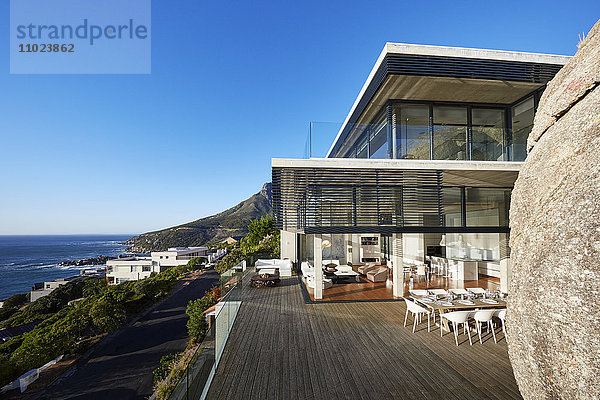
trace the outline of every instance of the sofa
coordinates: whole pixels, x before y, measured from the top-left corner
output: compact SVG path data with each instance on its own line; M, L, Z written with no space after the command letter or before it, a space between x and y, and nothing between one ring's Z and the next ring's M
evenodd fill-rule
M301 263L301 271L303 276L305 277L314 276L314 268L311 263L305 261Z
M375 282L384 282L387 280L388 274L388 267L386 266L382 266L367 272L366 276L370 281Z
M255 268L258 270L263 269L274 269L278 270L281 277L292 277L292 263L289 259L285 260L277 259L258 259L255 264Z
M358 267L357 272L363 275L365 275L369 272L377 268L377 266L375 263L369 262L362 266Z

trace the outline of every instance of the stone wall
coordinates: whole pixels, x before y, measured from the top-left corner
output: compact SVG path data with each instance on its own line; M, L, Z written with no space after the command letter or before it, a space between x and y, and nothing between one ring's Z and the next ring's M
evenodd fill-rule
M600 20L593 28L577 53L549 84L541 99L533 128L528 140L529 154L516 182L512 197L510 216L513 271L507 319L508 349L517 382L525 399L600 399L600 72Z

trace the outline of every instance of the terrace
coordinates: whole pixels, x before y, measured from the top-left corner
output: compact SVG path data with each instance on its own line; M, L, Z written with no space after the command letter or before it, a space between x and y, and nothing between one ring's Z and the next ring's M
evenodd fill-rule
M265 288L249 288L244 291L244 301L225 347L207 397L213 399L238 398L334 398L387 399L475 398L516 399L521 398L508 357L506 341L501 329L497 329L497 344L487 332L483 338L483 345L475 341L471 347L465 335L459 336L459 346L455 345L453 333L445 332L442 338L438 326L428 333L426 321L418 326L413 335L411 325L403 326L406 309L404 301L368 302L307 303L298 277L294 277L283 278L280 286Z

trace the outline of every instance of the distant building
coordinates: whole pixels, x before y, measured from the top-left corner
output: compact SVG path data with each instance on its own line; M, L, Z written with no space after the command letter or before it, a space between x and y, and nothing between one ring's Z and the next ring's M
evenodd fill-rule
M61 278L51 281L44 282L40 283L35 283L30 293L30 302L32 302L51 293L54 290L59 287L72 281L89 277L104 277L104 268L87 268L89 269L80 270L80 275L73 276L65 278Z
M36 300L49 294L54 290L59 287L70 282L76 278L76 276L72 277L64 278L57 279L53 281L49 281L41 283L35 283L30 293L30 301L33 302Z
M108 284L118 284L125 281L138 280L147 278L154 272L159 273L171 267L187 264L191 259L198 257L204 257L208 259L208 247L176 247L170 248L166 251L152 252L150 256L135 256L110 260L106 265L106 273Z
M243 237L244 236L230 236L228 237L222 241L221 242L229 245L234 244L240 241Z
M209 253L207 258L209 263L212 263L223 257L223 256L227 254L227 249L223 248L225 249L216 249L215 252L213 252Z

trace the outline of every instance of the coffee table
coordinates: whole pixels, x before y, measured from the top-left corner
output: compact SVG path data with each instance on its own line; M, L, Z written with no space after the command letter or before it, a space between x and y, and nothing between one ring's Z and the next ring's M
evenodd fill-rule
M272 287L276 286L280 283L280 279L279 275L273 274L257 274L251 277L250 285L253 287L263 287L261 286Z

